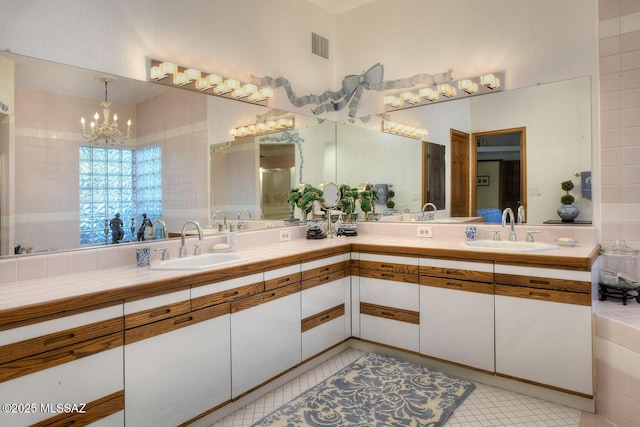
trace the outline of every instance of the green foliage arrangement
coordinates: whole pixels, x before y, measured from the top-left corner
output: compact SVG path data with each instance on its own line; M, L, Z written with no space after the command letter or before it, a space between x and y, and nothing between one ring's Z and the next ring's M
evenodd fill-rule
M298 188L294 188L290 190L289 199L289 204L291 208L291 216L293 219L294 209L296 206L301 209L305 219L311 213L313 218L315 217L314 208L314 201L324 202L323 191L319 189L307 184L302 189Z
M575 199L570 193L570 192L574 187L574 183L570 180L568 180L561 183L561 189L567 193L561 197L561 203L565 205L570 205L574 203Z

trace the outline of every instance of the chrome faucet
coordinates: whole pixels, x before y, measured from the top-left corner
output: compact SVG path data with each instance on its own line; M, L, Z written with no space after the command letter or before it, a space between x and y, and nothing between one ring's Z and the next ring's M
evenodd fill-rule
M186 257L185 237L185 233L188 225L190 224L194 225L198 233L199 240L202 241L204 238L202 230L199 223L194 220L189 220L185 222L182 228L181 235L181 246L179 249L179 257L182 258Z
M250 219L252 218L251 213L247 208L244 208L240 210L237 216L237 227L238 231L243 230L244 228L244 222L240 221L242 213L245 212L248 214L248 218Z
M168 233L166 224L163 220L159 219L158 219L153 222L152 227L153 233L155 239L156 231L156 224L158 224L161 228L161 239L167 239L168 237Z
M245 212L248 214L248 218L250 219L252 218L251 213L247 208L244 208L240 210L237 216L237 219L240 220L242 213Z
M525 220L525 210L523 205L520 205L517 210L517 223L519 224L523 224Z
M226 223L227 218L226 213L222 210L217 210L212 216L211 220L215 222L217 215L221 213L223 216L223 229L227 230L227 221Z
M509 240L512 241L517 241L517 237L514 226L515 226L515 221L514 214L511 208L505 208L502 214L502 227L506 226L506 220L508 215L510 218L510 222L511 230L509 234Z
M428 202L423 206L422 210L421 221L424 221L426 218L426 210L428 207L432 207L433 209L433 217L430 219L433 220L435 219L435 212L437 212L437 208L434 203Z

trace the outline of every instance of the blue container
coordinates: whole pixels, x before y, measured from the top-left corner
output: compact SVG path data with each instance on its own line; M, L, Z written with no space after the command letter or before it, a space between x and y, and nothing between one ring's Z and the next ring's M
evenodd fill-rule
M485 209L479 209L476 214L484 218L485 223L501 223L502 219L502 213L499 209L493 208L489 208Z

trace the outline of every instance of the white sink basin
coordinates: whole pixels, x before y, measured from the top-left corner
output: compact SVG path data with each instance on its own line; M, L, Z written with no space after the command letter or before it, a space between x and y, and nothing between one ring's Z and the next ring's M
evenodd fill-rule
M149 269L156 270L204 270L228 266L233 264L242 262L247 260L234 252L229 252L227 253L210 253L199 255L160 261L153 261Z
M474 249L483 249L495 251L518 252L533 252L557 249L558 246L551 244L540 242L512 241L477 240L472 241L466 241L462 243L467 247Z

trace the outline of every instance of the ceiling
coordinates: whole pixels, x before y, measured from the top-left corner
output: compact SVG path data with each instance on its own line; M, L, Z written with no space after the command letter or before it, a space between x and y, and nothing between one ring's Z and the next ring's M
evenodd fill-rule
M375 1L377 0L307 0L326 10L333 14L339 14L347 11Z

